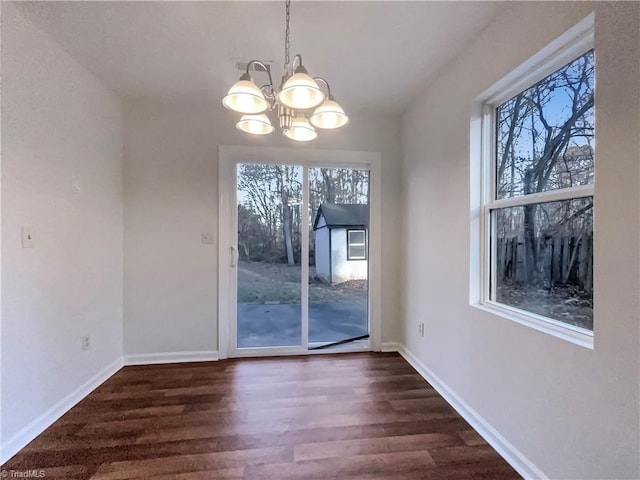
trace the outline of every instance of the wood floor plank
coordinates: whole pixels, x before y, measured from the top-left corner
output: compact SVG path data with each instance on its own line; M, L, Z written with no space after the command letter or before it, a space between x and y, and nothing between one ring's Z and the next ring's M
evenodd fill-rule
M357 354L230 360L210 362L125 367L89 395L9 461L0 469L19 471L43 469L47 479L93 480L194 480L198 479L257 480L317 479L372 480L395 479L410 480L515 479L520 477L398 354Z
M160 418L169 415L181 415L185 410L185 405L166 406L141 408L134 408L122 411L114 411L110 410L104 411L94 411L84 412L78 409L73 409L58 420L57 424L61 426L65 424L71 424L75 425L80 424L83 426L88 423L115 421L140 418Z
M243 469L249 465L261 465L292 460L291 452L287 448L277 447L268 447L257 449L207 453L205 454L164 457L160 463L157 459L149 459L133 461L115 462L102 465L90 479L95 480L120 480L132 478L145 478L150 479L162 474L177 474L217 470L230 470L237 473L237 469Z
M169 474L155 475L152 480L243 480L244 476L244 467L237 468L218 470L203 470L195 472L183 473L178 474L174 473ZM148 477L144 476L134 480L149 480ZM128 479L133 480L135 477L127 477Z
M294 458L295 462L361 455L419 451L437 447L460 445L460 437L450 433L429 433L423 434L348 440L326 442L306 443L294 447Z
M462 438L466 445L471 446L486 445L486 441L474 430L471 429L467 430L461 430L456 433Z
M424 450L415 452L399 452L362 455L280 464L258 465L246 466L244 479L259 480L270 480L274 479L287 480L326 480L326 478L345 479L355 475L372 474L379 475L383 474L390 478L403 478L404 473L421 471L435 464L428 452Z
M463 445L465 446L458 446L433 448L429 450L434 460L437 465L478 462L483 461L493 458L495 452L489 445L469 446Z

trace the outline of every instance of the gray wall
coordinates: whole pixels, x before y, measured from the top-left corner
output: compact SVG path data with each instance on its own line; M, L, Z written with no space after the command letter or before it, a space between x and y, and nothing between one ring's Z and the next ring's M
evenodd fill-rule
M218 220L217 169L218 145L249 145L292 146L279 133L266 138L246 138L234 128L234 115L220 107L205 105L191 106L129 101L125 105L125 217L124 278L125 354L163 353L217 350L217 248L200 244L200 231L217 231ZM397 212L400 207L400 135L398 117L354 114L350 125L341 130L322 135L308 148L373 151L382 153L382 243L384 276L382 294L383 341L397 341L400 337L399 309L400 295L399 283L400 271L399 237L395 234L401 226Z
M639 113L640 5L636 2L575 3L571 2L516 3L495 20L457 60L449 65L405 114L403 125L404 236L405 346L445 384L547 476L565 479L640 478L639 461L639 231ZM595 18L597 146L596 151L595 219L595 349L583 348L470 306L470 174L469 125L471 103L482 92L594 10ZM419 322L425 322L425 338L413 334Z
M9 3L2 3L2 275L5 281L2 285L2 442L6 453L34 434L32 422L39 419L52 420L50 410L92 378L122 358L122 254L123 250L122 121L120 100L46 35L36 28ZM21 248L21 226L33 226L35 248ZM81 336L91 335L90 351L81 351ZM81 192L72 192L72 177L78 177Z

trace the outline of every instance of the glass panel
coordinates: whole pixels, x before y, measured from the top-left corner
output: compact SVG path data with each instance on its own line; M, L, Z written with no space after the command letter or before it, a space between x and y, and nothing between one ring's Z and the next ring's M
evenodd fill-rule
M237 247L239 251L237 297L237 348L283 346L301 346L301 237L302 167L254 164L239 164L237 168L238 241Z
M368 260L348 260L348 230L360 229L360 243L364 243L364 233L369 223L369 170L312 168L309 171L310 246L309 321L309 342L311 346L339 342L368 334ZM366 247L351 247L351 251L364 257ZM358 240L357 230L351 237L353 241Z
M349 247L349 259L362 259L366 258L366 254L365 247L364 245L360 246L361 245L353 245Z
M349 231L349 241L350 245L364 245L365 243L365 235L364 231Z
M494 249L495 255L494 265L496 282L492 297L495 301L593 331L593 197L520 206L494 210L492 214L496 232Z
M594 183L594 87L595 79L593 50L583 55L498 107L496 113L496 198L500 199Z

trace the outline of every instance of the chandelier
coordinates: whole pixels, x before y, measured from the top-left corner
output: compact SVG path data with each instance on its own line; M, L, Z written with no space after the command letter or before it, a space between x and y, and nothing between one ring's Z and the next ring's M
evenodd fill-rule
M284 71L281 84L276 90L274 86L269 65L257 60L252 60L247 64L246 71L232 87L222 101L225 108L243 114L236 125L238 129L249 134L262 135L270 134L275 130L267 113L276 111L282 133L288 138L298 141L312 141L318 136L314 127L321 129L335 129L346 125L349 120L343 109L333 98L328 82L320 77L311 77L302 63L302 56L297 53L291 63L289 54L290 40L290 0L286 0L285 58ZM258 71L258 67L268 75L269 84L258 87L249 74L251 67ZM321 83L326 89L326 94L320 87Z

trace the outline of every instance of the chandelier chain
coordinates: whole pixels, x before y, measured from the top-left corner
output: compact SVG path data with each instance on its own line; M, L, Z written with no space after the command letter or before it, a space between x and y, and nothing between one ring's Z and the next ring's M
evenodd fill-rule
M285 42L285 71L288 72L289 70L290 56L289 52L290 48L290 0L285 0L286 18Z

